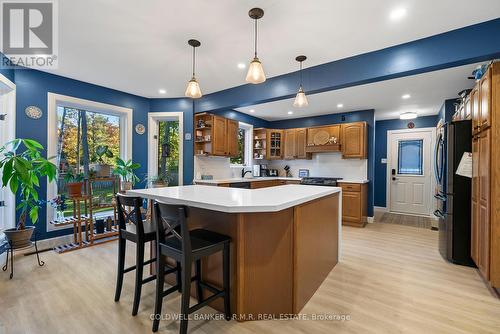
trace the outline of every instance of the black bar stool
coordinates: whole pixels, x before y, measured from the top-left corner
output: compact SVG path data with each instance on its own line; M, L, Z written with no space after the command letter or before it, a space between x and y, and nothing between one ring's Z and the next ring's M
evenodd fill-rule
M134 317L138 311L140 301L142 285L156 279L156 274L143 279L143 267L156 261L156 257L144 262L144 255L145 243L156 240L156 226L149 221L144 222L142 217L141 208L143 200L139 197L117 194L116 198L118 215L119 228L118 249L118 262L117 279L115 295L115 302L119 301L123 283L123 278L125 273L136 270L134 300L132 314ZM126 268L125 267L126 240L136 243L136 265ZM177 272L177 268L166 268L165 274ZM178 274L177 280L181 279Z
M186 207L155 202L154 207L154 217L156 221L157 241L157 260L156 264L157 272L165 271L165 257L171 257L181 264L181 287L182 291L181 306L181 315L180 334L187 334L188 322L188 315L205 306L217 298L224 297L224 311L226 320L231 320L229 280L229 253L230 237L214 232L202 229L188 230L187 222L188 212ZM223 289L219 290L203 281L201 275L201 259L222 250L223 260ZM177 290L179 286L174 286L164 291L164 276L158 275L156 279L156 287L155 316L153 322L153 333L158 330L161 313L163 297ZM192 281L196 281L198 303L190 307L190 290ZM209 290L213 294L207 298L203 298L203 289ZM191 270L193 262L195 263L195 276L191 278Z

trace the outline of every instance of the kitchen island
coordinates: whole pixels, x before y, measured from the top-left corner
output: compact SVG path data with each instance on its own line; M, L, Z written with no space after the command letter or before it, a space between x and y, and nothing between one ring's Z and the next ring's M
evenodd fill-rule
M263 315L297 314L312 296L339 260L341 233L341 188L299 185L286 185L257 189L243 189L197 185L187 186L133 190L126 193L173 204L181 204L190 208L188 222L190 229L204 228L228 235L232 238L231 247L231 307L239 320L257 320ZM205 280L217 286L222 286L222 255L216 254L202 263L202 275ZM211 305L215 308L222 311L222 301L218 300Z

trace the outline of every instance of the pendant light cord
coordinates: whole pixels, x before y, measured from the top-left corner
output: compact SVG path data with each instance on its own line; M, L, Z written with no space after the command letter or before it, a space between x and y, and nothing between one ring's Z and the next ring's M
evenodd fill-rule
M197 48L193 47L193 67L192 71L193 72L192 74L194 78L195 76L195 49Z
M257 40L258 36L257 32L258 34L257 27L257 19L253 20L255 21L255 37L254 41L255 39L254 52L255 50L254 55L256 59L257 57Z
M303 83L302 76L302 60L300 63L300 71L299 69L300 73L300 86L302 89L302 81Z

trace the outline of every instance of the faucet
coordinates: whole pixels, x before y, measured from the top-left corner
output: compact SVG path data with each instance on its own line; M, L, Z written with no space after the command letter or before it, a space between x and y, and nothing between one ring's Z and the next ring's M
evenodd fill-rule
M242 168L241 173L241 177L244 178L247 173L251 173L251 172L250 170L246 171L244 170L246 169Z

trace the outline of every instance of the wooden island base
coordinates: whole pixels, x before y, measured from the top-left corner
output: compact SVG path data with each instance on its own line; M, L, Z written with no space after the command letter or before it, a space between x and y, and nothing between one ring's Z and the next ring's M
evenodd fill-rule
M330 195L277 212L241 213L226 213L190 207L188 223L192 229L201 227L231 236L231 308L239 321L258 320L260 315L298 314L338 262L340 212L339 211L339 193ZM222 286L222 253L212 256L202 263L202 271L203 279L218 287ZM214 301L211 306L218 310L223 311L222 299ZM172 284L174 280L171 274L166 281ZM195 288L193 284L191 291L194 297ZM206 290L205 297L211 293Z

